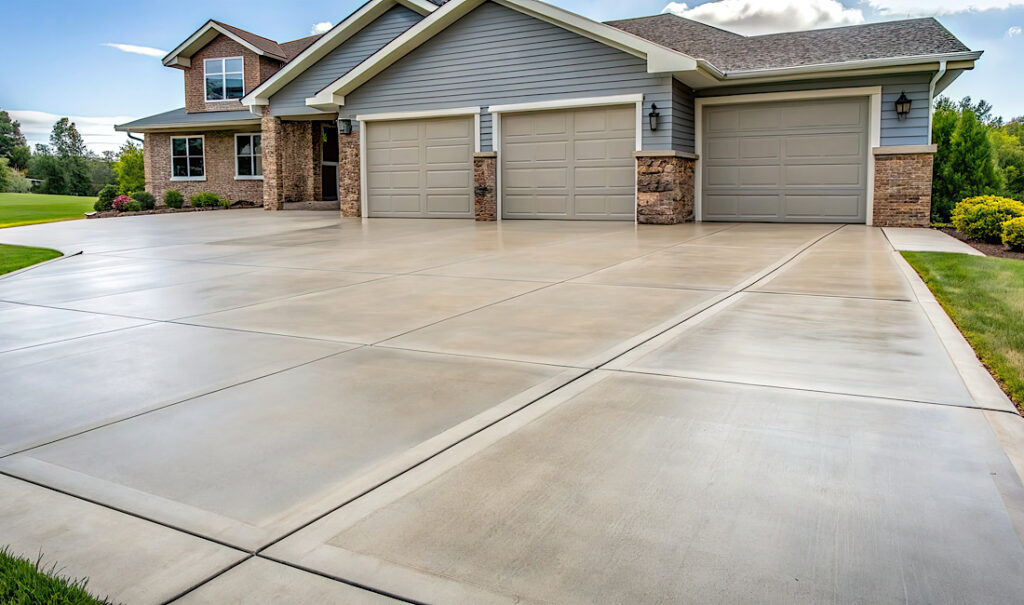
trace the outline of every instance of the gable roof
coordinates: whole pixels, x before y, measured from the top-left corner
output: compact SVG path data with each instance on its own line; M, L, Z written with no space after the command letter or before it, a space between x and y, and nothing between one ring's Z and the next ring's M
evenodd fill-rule
M284 52L288 61L290 61L305 50L311 45L321 38L325 34L316 34L314 35L287 42L280 43L280 46Z
M823 29L753 36L744 36L669 13L659 15L607 22L612 26L705 60L722 72L738 72L897 58L959 54L972 52L934 18L911 19Z
M284 51L277 42L238 28L210 19L183 42L162 59L163 65L174 67L190 67L192 56L219 35L223 35L231 39L260 56L266 56L281 61L286 61L286 56Z
M260 125L260 118L246 111L233 110L229 111L187 113L185 107L176 109L142 118L123 124L115 125L114 131L129 131L144 132L169 129L185 131L194 128L208 129L218 127L235 127L243 125Z

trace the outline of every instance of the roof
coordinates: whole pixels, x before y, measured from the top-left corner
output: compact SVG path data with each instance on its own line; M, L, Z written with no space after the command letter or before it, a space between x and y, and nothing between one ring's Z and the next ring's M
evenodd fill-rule
M280 43L280 46L284 52L287 61L291 61L293 59L322 37L324 34L318 34L287 42Z
M669 13L652 16L606 22L611 26L706 61L723 72L730 72L806 66L901 57L927 56L971 51L935 19L929 17L805 31L753 36L744 36Z
M211 22L224 28L247 42L263 51L264 53L278 57L286 57L286 53L276 41L263 37L253 33L227 24L219 21L211 20Z
M186 113L185 107L146 117L123 124L114 126L116 131L141 131L171 128L207 127L222 126L237 126L260 123L260 118L247 111L237 110L229 111Z

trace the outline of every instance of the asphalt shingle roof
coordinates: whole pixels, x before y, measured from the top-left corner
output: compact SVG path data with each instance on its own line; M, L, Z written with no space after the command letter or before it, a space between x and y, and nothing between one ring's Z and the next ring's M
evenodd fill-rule
M965 52L970 50L934 18L921 18L815 30L754 36L744 36L667 13L653 16L606 22L614 27L699 59L705 59L720 70L727 72L826 64L860 60Z
M237 110L231 111L205 112L187 113L184 107L149 116L116 126L116 130L126 130L152 128L173 125L193 125L200 126L213 123L258 121L261 119L248 111Z

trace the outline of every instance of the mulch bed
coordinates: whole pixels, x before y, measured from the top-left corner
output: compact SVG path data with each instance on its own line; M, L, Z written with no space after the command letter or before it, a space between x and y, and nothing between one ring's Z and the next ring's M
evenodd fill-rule
M987 256L1017 259L1018 260L1024 260L1024 252L1011 251L1001 244L993 244L966 239L960 232L952 228L941 228L939 230L969 245L985 254Z
M189 206L178 208L163 207L150 210L134 212L121 212L111 211L87 213L85 217L90 219L126 216L132 216L189 212L212 211L260 207L252 202L246 202L245 201L232 203L229 207L193 207Z

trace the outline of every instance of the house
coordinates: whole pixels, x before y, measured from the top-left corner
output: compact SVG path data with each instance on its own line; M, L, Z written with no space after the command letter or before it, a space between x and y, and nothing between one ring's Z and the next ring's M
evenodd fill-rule
M279 43L213 20L206 23L162 60L184 72L186 107L118 126L117 130L145 133L146 189L161 199L166 190L211 191L233 200L261 201L267 210L281 209L287 201L338 200L343 216L618 220L666 224L689 220L864 223L878 225L928 225L930 201L932 99L980 58L933 18L914 19L810 31L746 37L668 14L600 23L536 0L371 0L323 35Z

